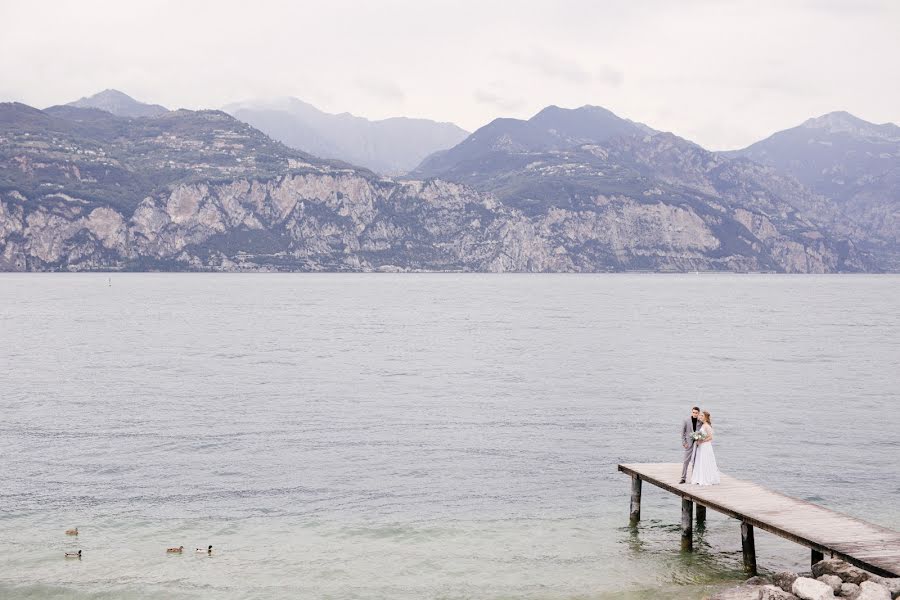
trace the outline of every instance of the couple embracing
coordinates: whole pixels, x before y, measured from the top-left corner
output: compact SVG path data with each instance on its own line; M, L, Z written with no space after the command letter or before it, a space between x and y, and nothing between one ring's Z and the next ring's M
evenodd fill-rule
M700 485L715 485L720 483L720 477L712 445L714 434L711 423L710 413L695 406L691 412L691 417L685 419L682 428L682 440L684 451L683 467L680 484L686 483L689 467L691 468L690 483Z

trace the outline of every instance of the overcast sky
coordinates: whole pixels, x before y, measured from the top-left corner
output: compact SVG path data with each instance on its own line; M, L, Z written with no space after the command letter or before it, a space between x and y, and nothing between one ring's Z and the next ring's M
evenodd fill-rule
M668 130L713 149L737 148L824 113L842 109L873 122L900 121L900 2L892 0L727 1L480 0L274 1L185 0L71 1L32 2L0 0L0 101L16 100L42 108L114 87L139 99L173 108L208 108L256 97L295 96L330 112L349 112L370 118L404 115L454 122L471 131L499 116L527 118L549 103L570 108L593 103L658 129Z

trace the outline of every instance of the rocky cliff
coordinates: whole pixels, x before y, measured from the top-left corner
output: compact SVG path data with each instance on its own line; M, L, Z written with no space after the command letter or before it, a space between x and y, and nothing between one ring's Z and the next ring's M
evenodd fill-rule
M375 270L552 270L555 266L543 240L536 239L529 222L487 198L453 184L434 182L427 184L380 182L351 173L324 173L289 174L269 180L237 179L226 182L181 184L168 193L142 199L131 215L61 194L48 194L35 204L17 192L6 192L0 201L0 270L95 269L370 271Z
M596 197L594 209L553 209L536 219L499 203L496 199L459 185L440 181L397 183L371 180L356 174L308 173L287 175L268 180L239 179L220 183L181 184L168 193L144 198L130 215L60 193L50 193L35 203L16 191L0 193L0 270L276 270L329 271L424 270L584 272L630 269L827 272L854 267L826 240L811 233L802 244L785 238L765 216L742 209L734 220L745 228L739 244L722 241L722 217L646 198Z

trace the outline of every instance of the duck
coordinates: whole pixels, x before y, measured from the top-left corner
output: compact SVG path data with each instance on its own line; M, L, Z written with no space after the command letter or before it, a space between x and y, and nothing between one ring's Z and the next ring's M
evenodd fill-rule
M166 552L169 553L182 553L184 547L182 546L178 546L180 547L173 547L167 548Z
M69 559L78 558L76 559L81 559L82 552L83 551L79 550L76 552L66 552L65 554L65 558Z
M195 550L196 553L204 553L211 554L212 552L212 545L209 545L207 549L197 548Z
M65 534L75 536L79 535L79 532L77 527L75 528L69 529L65 531Z

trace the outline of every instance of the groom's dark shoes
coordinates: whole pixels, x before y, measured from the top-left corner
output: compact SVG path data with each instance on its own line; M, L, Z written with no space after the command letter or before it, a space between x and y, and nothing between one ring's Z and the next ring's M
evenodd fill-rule
M685 479L681 479L679 482L679 484L683 484L687 482L686 481Z

